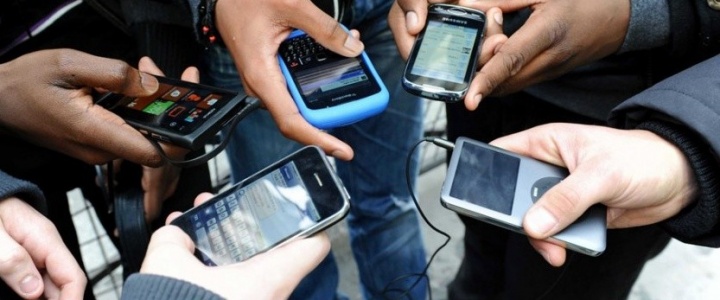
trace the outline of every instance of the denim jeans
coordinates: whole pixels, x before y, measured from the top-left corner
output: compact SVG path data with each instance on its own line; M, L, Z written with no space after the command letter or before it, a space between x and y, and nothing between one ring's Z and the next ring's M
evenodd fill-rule
M383 113L351 125L328 131L350 145L356 151L353 161L336 161L337 172L351 194L351 208L347 220L352 250L358 267L364 297L371 299L384 298L396 298L406 292L402 299L426 299L427 283L423 278L411 291L406 291L418 277L409 275L421 273L427 263L416 208L410 197L406 182L406 160L412 145L422 137L423 102L404 91L400 85L404 64L398 53L386 20L387 11L379 13L372 12L378 17L353 26L360 31L367 53L390 92L390 103ZM236 128L227 134L230 139L226 152L229 158L233 180L237 181L248 176L302 146L282 136L267 111L261 110L250 115L240 122ZM303 280L291 297L302 299L330 299L341 297L337 292L339 275L332 253L307 277ZM208 84L236 90L242 89L238 74L226 48L211 48L206 58L206 68L209 73L202 76ZM410 171L413 187L418 174L418 160L415 154ZM357 7L356 12L369 9L367 2L364 7Z

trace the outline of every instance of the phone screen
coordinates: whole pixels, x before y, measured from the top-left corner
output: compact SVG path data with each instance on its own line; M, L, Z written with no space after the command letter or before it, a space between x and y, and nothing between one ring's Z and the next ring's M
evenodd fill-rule
M364 98L378 93L381 89L378 83L373 76L361 56L347 58L326 49L305 33L301 35L287 39L280 45L279 52L290 72L295 85L299 87L302 98L308 108L317 109L329 107Z
M453 151L460 151L455 171L454 179L449 192L449 196L511 216L514 201L520 163L520 159L500 152L491 150L476 144L465 142L461 148Z
M410 73L418 76L429 77L461 84L465 82L465 74L472 57L476 36L480 33L477 28L462 26L451 23L447 23L437 20L429 20L424 35L423 43L420 46Z
M202 261L209 265L223 265L242 261L274 247L303 232L318 227L321 223L328 226L344 215L343 209L347 208L341 189L333 180L330 171L322 160L318 160L319 154L315 148L305 148L317 152L312 154L310 150L298 152L294 159L286 159L225 191L207 202L190 210L172 221L192 237Z
M120 116L149 126L158 127L180 134L185 134L194 131L204 122L216 113L232 99L237 94L215 90L205 89L200 86L190 87L178 86L160 80L159 88L155 94L145 97L130 97L124 96L108 108Z

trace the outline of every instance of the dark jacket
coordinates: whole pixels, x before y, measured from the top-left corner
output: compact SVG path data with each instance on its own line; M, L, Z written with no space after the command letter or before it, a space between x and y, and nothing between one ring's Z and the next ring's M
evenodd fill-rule
M720 248L720 165L717 154L720 150L720 94L720 54L665 80L624 102L613 111L610 120L611 125L622 128L640 128L650 130L672 142L682 150L692 166L699 188L699 195L697 200L679 214L663 224L666 230L674 237L684 242Z

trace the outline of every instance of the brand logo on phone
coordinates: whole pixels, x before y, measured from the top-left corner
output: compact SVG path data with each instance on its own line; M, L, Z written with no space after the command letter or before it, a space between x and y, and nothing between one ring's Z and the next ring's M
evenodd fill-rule
M442 20L444 22L454 23L461 24L467 24L467 21L463 20L454 19L447 17L443 17Z

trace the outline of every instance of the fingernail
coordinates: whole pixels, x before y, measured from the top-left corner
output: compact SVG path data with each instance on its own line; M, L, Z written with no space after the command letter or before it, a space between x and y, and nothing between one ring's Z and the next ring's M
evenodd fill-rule
M502 13L496 13L494 16L494 20L495 20L497 24L502 25L503 23L503 17Z
M526 216L526 223L528 226L529 231L531 231L539 235L544 235L551 230L557 225L558 221L550 212L545 209L541 207L534 207L528 212Z
M159 87L159 83L157 79L153 76L149 74L142 72L140 72L141 80L141 84L144 89L149 92L154 93Z
M406 14L406 24L407 28L414 28L418 23L418 18L417 14L413 11L411 11Z
M354 53L358 53L362 51L363 51L364 46L362 42L358 39L353 37L353 36L348 34L348 36L344 44L345 48L350 50Z
M550 264L552 264L552 262L550 258L549 253L543 250L537 250L540 255L544 258L544 260Z
M39 288L40 282L39 278L36 278L38 277L31 275L27 275L20 283L20 289L23 293L27 294L31 294L35 292Z
M475 106L476 108L482 100L482 94L477 94L473 99Z

